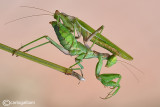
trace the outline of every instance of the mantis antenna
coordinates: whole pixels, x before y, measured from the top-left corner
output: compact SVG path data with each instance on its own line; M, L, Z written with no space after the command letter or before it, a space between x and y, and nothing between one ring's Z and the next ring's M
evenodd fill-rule
M18 18L14 20L10 21L4 24L6 25L13 22L23 19L36 16L41 16L46 15L53 16L50 14L39 14L35 15L25 16L24 17Z
M133 71L128 68L125 64L121 63L119 64L122 64L127 70L131 71L130 72L134 77L137 81L138 83L139 81L139 80L135 74L134 75Z
M125 64L127 64L134 68L135 69L141 73L144 74L143 71L141 71L141 70L131 64L124 61L121 61L121 60L116 60L121 63L120 64L122 64L126 69L129 70L131 74L134 76L134 77L139 82L139 80L136 75L134 74L132 70L129 69ZM125 63L125 64L124 63Z
M31 8L43 11L50 13L53 15L54 13L51 12L47 10L35 7L25 6L19 6L22 7Z
M133 65L124 61L118 60L117 61L128 64L129 65L141 73L143 74L145 73Z
M28 16L26 16L13 20L6 23L5 24L5 25L16 21L19 20L24 19L29 17L40 16L47 15L51 16L55 13L53 13L47 10L35 7L25 6L19 6L22 7L31 8L39 10L50 13L51 14L40 14Z

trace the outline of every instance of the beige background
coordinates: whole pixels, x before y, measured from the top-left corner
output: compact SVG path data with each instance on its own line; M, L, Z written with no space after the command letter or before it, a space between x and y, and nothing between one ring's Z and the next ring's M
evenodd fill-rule
M58 41L53 29L48 22L54 20L54 17L46 16L34 17L18 21L5 26L4 23L17 18L29 15L45 13L46 12L27 8L21 8L18 6L33 6L45 9L53 12L57 9L68 14L78 17L96 29L102 25L104 25L103 35L104 35L134 57L134 61L128 62L144 71L144 75L127 65L132 70L139 80L139 83L126 68L119 63L109 69L104 67L103 66L102 73L119 73L123 76L121 82L121 88L115 96L107 100L102 100L98 97L104 97L109 90L102 85L95 77L94 73L97 59L84 60L82 64L84 65L85 69L83 70L86 81L82 82L78 86L78 80L72 77L62 74L57 71L38 64L19 57L13 57L7 52L0 50L0 103L5 99L16 101L22 101L27 100L32 101L36 101L36 105L24 105L27 107L81 107L135 107L160 107L160 73L159 69L160 65L160 52L159 48L160 44L160 10L160 0L87 0L14 0L0 0L0 42L13 47L17 48L24 44L44 35L48 35L58 42ZM47 45L38 49L32 50L31 54L38 56L64 66L67 67L74 63L74 57L67 56L51 45ZM93 49L103 52L108 52L98 47ZM119 60L123 60L120 57ZM18 107L18 105L14 106Z

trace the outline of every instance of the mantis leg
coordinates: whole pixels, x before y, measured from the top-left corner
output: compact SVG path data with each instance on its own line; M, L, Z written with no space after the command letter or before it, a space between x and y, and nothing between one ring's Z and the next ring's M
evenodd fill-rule
M27 52L32 50L36 48L44 45L50 43L49 41L44 43L43 43L34 47L31 48L24 51L22 52Z
M96 66L96 70L95 74L97 79L105 86L109 86L112 88L109 88L113 90L112 91L111 90L105 98L101 98L103 99L107 99L113 96L118 92L120 88L120 84L119 83L121 79L121 75L119 74L100 74L101 69L103 64L103 56L101 55L100 54L98 58L99 60ZM118 79L117 82L113 81L114 79Z
M48 41L49 39L49 41L36 46L26 50L26 51L23 52L27 52L33 49L37 48L46 44L50 43L54 45L56 47L62 52L67 55L70 55L69 51L64 48L51 39L49 36L43 36L39 38L30 42L25 45L21 46L19 49L15 50L16 51L12 54L14 55L15 52L18 51L27 46L31 44L44 38L46 38Z
M69 67L70 68L74 70L80 70L81 72L82 78L83 76L82 68L83 69L85 68L79 63L83 61L82 60L81 57L82 59L85 55L86 54L83 54L79 55L79 56L75 58L75 62L77 62ZM71 68L73 67L78 64L80 67L81 68Z
M75 58L76 63L69 67L70 68L71 68L78 64L80 67L80 69L84 69L84 67L79 63L82 62L83 58L84 58L85 54L82 54L78 56Z
M88 37L86 38L87 37L83 38L84 45L89 48L89 45L86 43L89 41L95 36L97 36L95 35L99 32L100 33L103 31L104 27L103 25L100 27ZM95 44L95 43L96 42L92 43Z

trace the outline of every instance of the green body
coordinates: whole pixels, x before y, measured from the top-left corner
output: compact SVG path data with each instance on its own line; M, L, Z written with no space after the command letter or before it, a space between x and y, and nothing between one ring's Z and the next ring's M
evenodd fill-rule
M94 51L92 51L89 47L89 49L81 43L76 40L74 36L67 27L66 27L61 23L55 22L57 21L53 21L49 23L53 26L60 43L63 47L69 51L70 55L77 55L76 59L77 63L71 66L72 67L76 65L77 64L82 68L83 68L81 64L80 63L83 59L96 58L99 60L96 66L95 73L97 79L105 86L111 86L112 91L103 99L105 99L109 98L116 94L120 88L120 87L119 83L121 79L121 75L119 74L100 74L101 69L103 64L103 60L108 60L106 66L110 67L111 66L116 63L117 60L115 56L107 54L101 53ZM113 81L114 79L118 79L117 82Z
M58 39L60 43L65 49L69 51L71 56L83 54L88 52L87 51L94 53L92 51L88 51L90 50L82 44L83 43L77 42L77 41L73 35L72 36L72 32L71 34L68 29L65 28L65 26L63 26L60 22L58 26L56 21L52 21L54 22L51 22L52 26L53 26L56 33Z
M76 29L77 33L81 34L83 37L84 38L88 38L95 30L83 21L75 17L65 14L66 13L60 13L57 9L54 15L54 18L58 21L62 20L64 26L66 26L72 33L75 32ZM133 60L133 58L127 53L112 42L104 36L99 33L97 33L96 36L91 39L92 42L96 42L94 43L97 44L97 45L106 49L115 55L119 56L127 60Z
M83 44L77 41L73 35L63 24L59 23L55 22L57 21L53 21L49 23L53 26L53 27L57 36L58 39L60 43L64 48L65 49L69 51L69 55L74 56L74 55L78 55L78 57L76 57L76 60L80 62L84 59L94 58L98 58L98 54L84 46ZM79 64L81 68L83 68L81 64L80 63L76 63ZM107 59L109 55L106 57L104 58Z

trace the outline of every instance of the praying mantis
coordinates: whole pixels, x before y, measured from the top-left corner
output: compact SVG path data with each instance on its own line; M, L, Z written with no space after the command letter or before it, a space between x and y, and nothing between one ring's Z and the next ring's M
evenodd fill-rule
M117 60L115 56L114 58L114 55L110 55L107 53L101 53L96 51L92 51L91 48L89 48L84 45L76 40L74 36L62 23L58 23L57 21L53 21L49 23L53 26L53 27L56 33L57 37L59 41L62 46L59 45L53 40L48 36L43 36L35 40L30 42L27 44L23 46L16 50L18 51L27 46L35 42L44 38L45 38L49 41L29 49L23 52L27 52L31 50L46 44L50 43L54 45L56 47L62 52L67 55L71 55L72 56L77 55L76 59L76 63L69 68L71 68L77 64L82 68L79 69L83 69L83 67L80 63L83 59L98 58L99 61L98 62L96 66L96 69L95 74L97 79L105 86L110 86L112 87L112 91L103 99L105 99L109 98L116 94L120 88L120 87L119 83L121 79L121 75L119 74L100 74L101 68L102 68L103 60L108 60L106 66L112 66L116 61ZM112 81L117 78L118 79L117 82ZM94 36L96 34L95 32ZM16 52L15 50L14 54ZM76 67L75 70L77 69Z
M91 27L81 20L73 16L68 15L64 13L60 13L57 9L53 15L56 20L49 23L53 26L53 27L59 41L62 46L58 44L48 36L43 36L25 45L16 50L20 50L25 47L35 42L44 38L45 38L49 41L44 43L26 50L26 51L23 52L27 52L31 50L46 44L50 43L56 47L62 52L67 55L71 55L72 56L77 55L76 59L75 57L76 63L70 66L69 68L77 70L80 70L84 68L80 63L83 59L98 58L98 62L96 66L95 73L97 79L105 86L110 86L110 89L112 89L106 97L101 99L106 99L110 98L116 94L119 90L120 89L120 85L121 75L119 74L100 74L101 69L103 64L103 60L107 60L106 67L110 67L117 63L117 57L115 56L119 56L127 60L133 60L133 58L127 53L121 49L101 34L102 31L104 27L102 26L95 30ZM96 44L106 49L112 53L112 55L111 55L107 53L102 53L95 51L94 51L90 48L92 48L94 44ZM76 40L81 37L82 35L84 44L81 43ZM90 41L94 42L93 43L91 47L87 44L89 40ZM73 68L77 63L81 67L79 68ZM74 36L76 31L78 36ZM30 7L28 8L33 8L38 9L40 8ZM115 82L114 79L118 79ZM45 11L47 10L39 9ZM22 6L25 7L29 7L27 6Z

